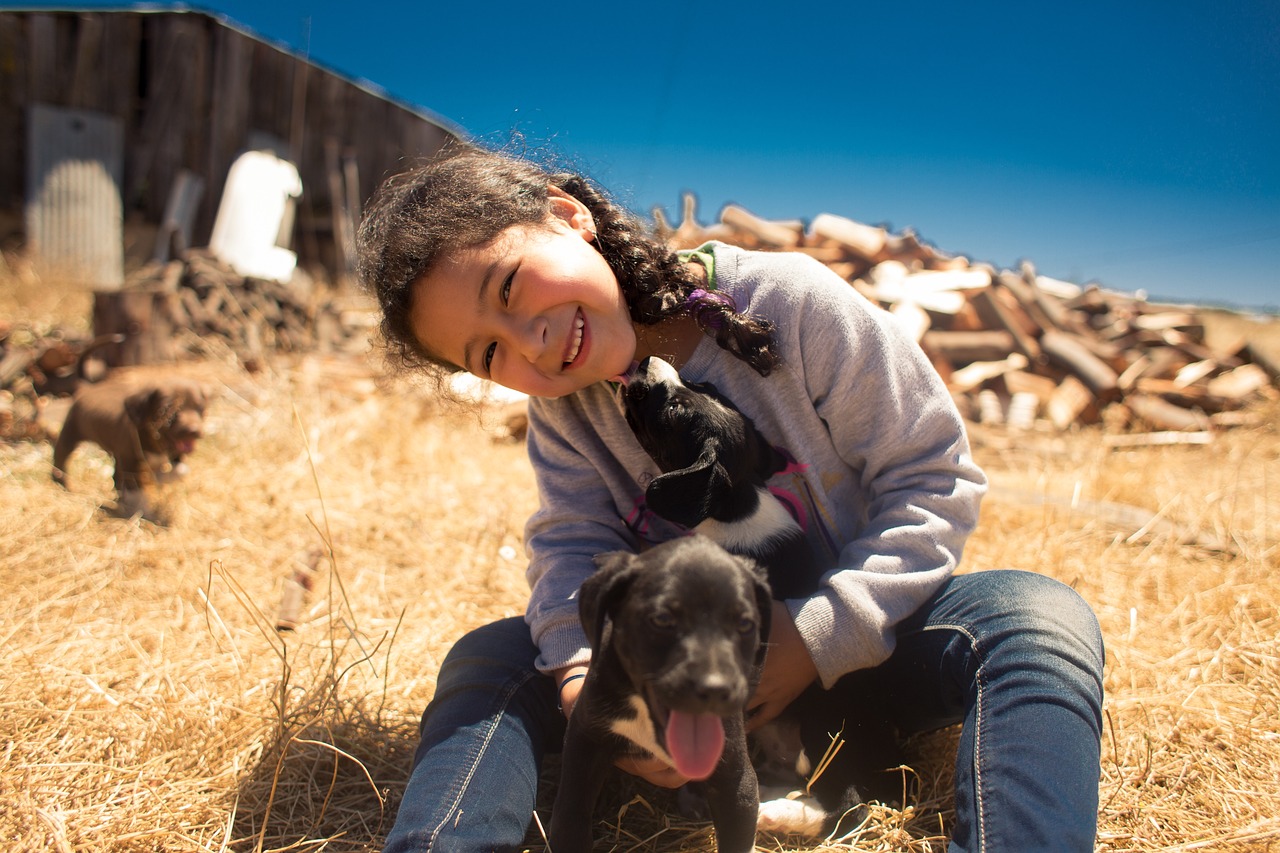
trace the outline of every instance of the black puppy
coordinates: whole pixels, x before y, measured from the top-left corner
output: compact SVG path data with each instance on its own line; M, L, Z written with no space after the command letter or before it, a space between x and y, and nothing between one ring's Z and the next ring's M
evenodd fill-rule
M657 756L703 786L721 853L740 853L754 849L759 797L756 777L748 752L744 722L746 705L758 679L770 617L770 593L760 568L750 560L730 554L703 537L688 537L661 544L639 555L616 551L596 558L597 570L580 588L580 615L593 649L593 660L567 726L560 785L555 799L548 842L554 853L588 853L592 846L592 810L609 766L624 753L641 752Z
M655 513L718 542L729 551L751 557L765 566L773 597L782 600L807 596L817 591L825 567L814 555L799 525L766 487L767 479L787 464L748 418L708 384L685 384L671 365L656 357L645 358L629 378L622 395L626 418L639 442L663 472L646 487L646 504ZM864 799L872 798L889 802L897 791L894 775L883 771L900 763L892 726L857 689L857 675L844 678L833 693L815 686L806 691L776 723L760 731L757 741L769 743L772 764L790 763L801 778L809 775L838 735L847 743L809 788L815 800L780 798L760 804L760 829L813 836L830 833L845 818L845 825L857 825L865 814ZM779 754L779 743L791 753L785 761Z
M775 598L786 599L810 594L818 588L821 571L798 523L765 487L768 477L784 468L787 461L736 408L709 384L686 385L672 366L660 358L648 357L635 369L622 394L626 420L642 446L663 472L646 487L646 504L655 514L709 537L733 553L755 558L769 569L769 582Z

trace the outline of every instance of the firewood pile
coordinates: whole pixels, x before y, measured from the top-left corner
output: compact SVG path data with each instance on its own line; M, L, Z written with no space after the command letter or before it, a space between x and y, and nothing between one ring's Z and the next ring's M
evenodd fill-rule
M259 369L269 353L324 352L365 349L373 320L365 302L333 292L325 285L317 284L304 270L296 270L289 281L281 282L242 276L207 250L187 251L181 260L146 265L128 281L129 288L153 294L151 334L179 341L221 339L250 371Z
M725 206L719 223L703 227L696 222L696 199L687 194L681 223L673 228L659 208L653 215L659 231L675 248L693 248L711 238L752 249L799 251L820 260L870 299L891 311L921 344L969 420L1017 429L1050 428L1061 430L1104 421L1112 432L1131 431L1136 441L1192 442L1206 438L1210 431L1246 422L1248 404L1277 396L1280 363L1246 340L1214 351L1206 344L1204 320L1194 309L1153 305L1138 297L1041 277L1026 261L1019 270L1003 270L938 251L909 230L899 234L831 214L820 214L810 222L765 220L735 205Z
M1213 350L1206 344L1205 325L1195 309L1153 305L1138 297L1041 277L1028 262L1016 270L1001 270L938 250L909 230L899 233L825 213L808 222L766 220L732 204L723 209L719 222L705 227L696 221L696 199L687 195L680 225L672 227L660 209L653 212L658 233L676 248L693 248L712 238L751 249L800 251L818 259L872 300L891 311L918 340L970 421L1019 429L1062 429L1105 422L1115 443L1126 430L1140 441L1190 442L1207 439L1211 431L1247 422L1250 403L1277 397L1280 363L1248 341ZM288 283L241 276L207 250L189 250L180 260L146 265L128 279L125 295L142 295L146 309L129 336L87 336L0 320L0 439L34 439L50 434L44 411L50 399L69 395L80 382L94 379L90 357L116 347L134 347L135 356L124 363L164 362L204 353L217 341L252 372L272 353L364 352L377 317L368 300L335 291L299 270Z
M0 439L35 440L55 435L62 418L56 399L69 397L82 382L100 380L107 364L167 363L229 352L250 372L261 369L272 353L365 352L376 318L367 300L331 290L299 269L288 283L243 277L205 250L190 250L182 260L148 264L129 277L120 296L129 304L130 334L89 335L61 327L37 327L30 324L0 320Z

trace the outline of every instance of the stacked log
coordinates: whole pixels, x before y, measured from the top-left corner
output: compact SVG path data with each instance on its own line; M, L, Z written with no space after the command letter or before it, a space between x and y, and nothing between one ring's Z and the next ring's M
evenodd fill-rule
M1105 421L1112 430L1201 433L1245 422L1242 412L1251 402L1276 398L1280 363L1246 340L1216 351L1207 345L1203 319L1195 309L1151 304L1141 297L1062 282L1041 275L1026 261L1016 270L1001 269L937 250L909 230L899 233L823 212L810 222L765 220L736 205L725 206L718 224L699 226L694 196L686 194L682 221L673 228L660 209L653 212L658 232L675 248L693 248L712 238L746 248L805 252L821 261L874 302L889 310L919 342L969 419L1021 429L1040 427L1061 430Z

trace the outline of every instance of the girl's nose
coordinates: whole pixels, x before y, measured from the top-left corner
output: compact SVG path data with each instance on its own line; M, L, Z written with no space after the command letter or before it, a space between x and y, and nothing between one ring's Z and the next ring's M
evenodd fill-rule
M530 362L537 362L545 351L548 344L549 327L547 320L539 315L519 324L515 330L515 346L522 356Z

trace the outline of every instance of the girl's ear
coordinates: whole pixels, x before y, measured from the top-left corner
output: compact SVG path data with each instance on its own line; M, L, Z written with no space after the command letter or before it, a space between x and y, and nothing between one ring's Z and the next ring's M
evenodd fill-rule
M548 185L548 198L551 216L563 222L589 242L594 242L596 235L596 228L593 217L588 208L578 199L553 185Z

